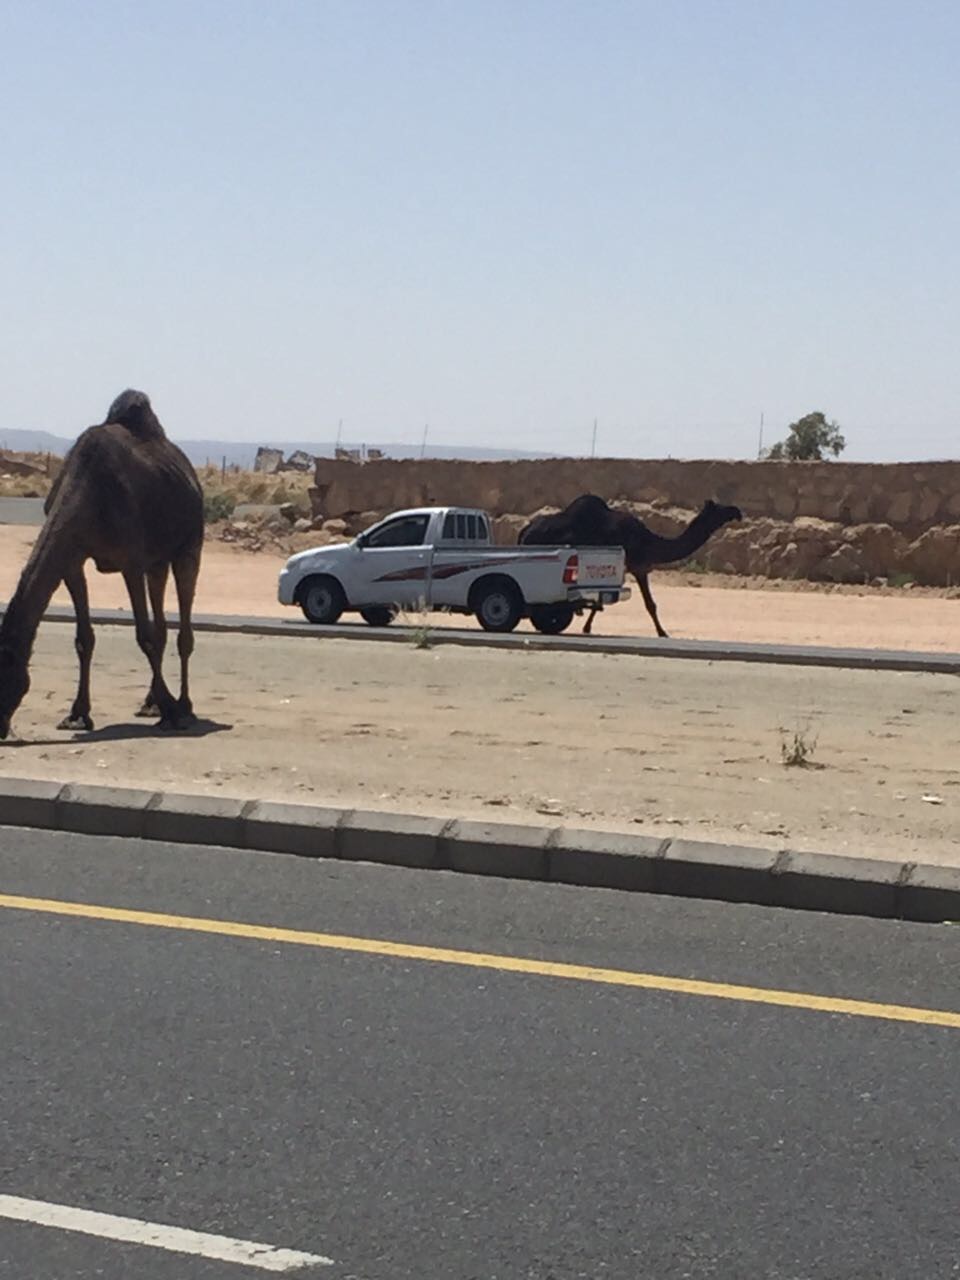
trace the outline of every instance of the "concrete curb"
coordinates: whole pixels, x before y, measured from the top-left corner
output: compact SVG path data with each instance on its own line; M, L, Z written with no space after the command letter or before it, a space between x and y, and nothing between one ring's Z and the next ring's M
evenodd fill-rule
M464 647L528 651L587 652L618 655L827 667L862 670L940 673L960 675L960 653L837 648L634 637L613 637L573 635L545 636L535 632L496 633L443 627L430 627L430 646L453 645ZM195 630L274 637L349 640L378 643L409 643L415 628L398 625L377 629L358 622L323 627L297 621L280 621L268 618L197 615L193 619ZM102 610L92 614L94 625L133 626L132 614L123 610ZM44 621L73 623L73 610L57 606L47 611ZM179 620L174 613L168 620L174 628Z
M772 850L565 828L547 828L204 796L197 796L7 777L0 782L0 825L217 846L309 857L334 858L538 881L927 922L960 919L960 869L822 854Z

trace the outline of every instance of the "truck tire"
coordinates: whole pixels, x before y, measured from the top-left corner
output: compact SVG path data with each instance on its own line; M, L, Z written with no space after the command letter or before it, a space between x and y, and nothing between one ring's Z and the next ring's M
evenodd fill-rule
M564 603L531 606L529 613L531 624L541 633L548 635L556 635L566 630L572 622L575 615L574 609L571 605Z
M474 589L471 604L479 623L486 631L497 632L508 632L514 630L523 614L523 601L521 593L514 582L508 578L500 577L481 580Z
M370 606L359 610L360 616L368 625L375 627L384 627L390 625L396 617L396 610L390 606Z
M342 588L335 578L324 575L308 577L300 584L297 595L298 601L306 619L313 624L330 625L338 621L346 605L346 598Z

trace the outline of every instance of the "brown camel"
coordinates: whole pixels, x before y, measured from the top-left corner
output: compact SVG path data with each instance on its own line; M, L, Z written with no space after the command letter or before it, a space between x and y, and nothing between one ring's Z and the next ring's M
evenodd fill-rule
M742 518L742 512L736 506L721 506L709 499L683 532L675 537L663 537L654 533L633 514L609 507L603 499L593 494L583 494L557 514L537 517L521 530L517 541L522 544L545 545L622 546L626 555L626 568L637 580L646 608L660 637L668 636L659 621L657 609L649 587L648 574L654 567L684 560L704 545L711 535L724 525ZM583 631L590 634L596 607L589 612Z
M191 615L203 544L203 495L195 471L183 452L169 441L144 392L126 390L112 403L104 423L84 430L72 448L44 506L47 517L0 624L0 739L8 736L11 718L30 687L29 664L36 631L49 601L62 580L68 588L76 613L76 647L80 668L78 690L70 711L58 728L91 730L90 670L94 644L84 567L91 558L99 571L122 573L134 615L137 642L151 665L151 682L142 713L159 713L162 729L185 729L194 722L187 672L194 645ZM164 596L168 573L172 568L180 613L178 644L181 667L181 693L176 700L164 681L161 668L166 639ZM147 592L154 612L150 621Z

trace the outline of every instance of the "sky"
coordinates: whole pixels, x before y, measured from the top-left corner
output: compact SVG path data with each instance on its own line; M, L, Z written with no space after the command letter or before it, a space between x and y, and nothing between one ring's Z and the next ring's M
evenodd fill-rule
M0 428L39 428L70 436L101 417L124 386L146 389L170 435L180 438L331 440L342 420L344 442L432 442L579 453L609 456L755 457L762 413L767 444L802 414L819 409L841 424L852 460L957 458L960 415L960 5L953 0L222 0L0 1Z

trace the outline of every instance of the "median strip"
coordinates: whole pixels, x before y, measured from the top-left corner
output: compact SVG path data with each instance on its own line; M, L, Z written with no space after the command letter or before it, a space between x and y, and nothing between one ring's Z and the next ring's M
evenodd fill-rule
M611 655L825 667L861 670L960 674L960 653L902 650L865 649L629 636L612 636L573 634L545 635L535 632L498 633L429 624L430 644L520 651L591 652ZM343 639L377 643L408 643L415 628L395 624L385 627L371 627L364 624L350 623L327 626L267 618L202 614L192 616L194 630L282 638ZM124 610L99 610L91 616L95 625L133 626L132 614ZM73 610L55 605L44 616L44 621L74 623ZM168 615L169 626L178 626L177 614Z
M960 919L960 868L797 851L768 849L561 827L544 827L208 796L199 796L18 778L0 778L0 825L338 859L556 883L929 922Z

